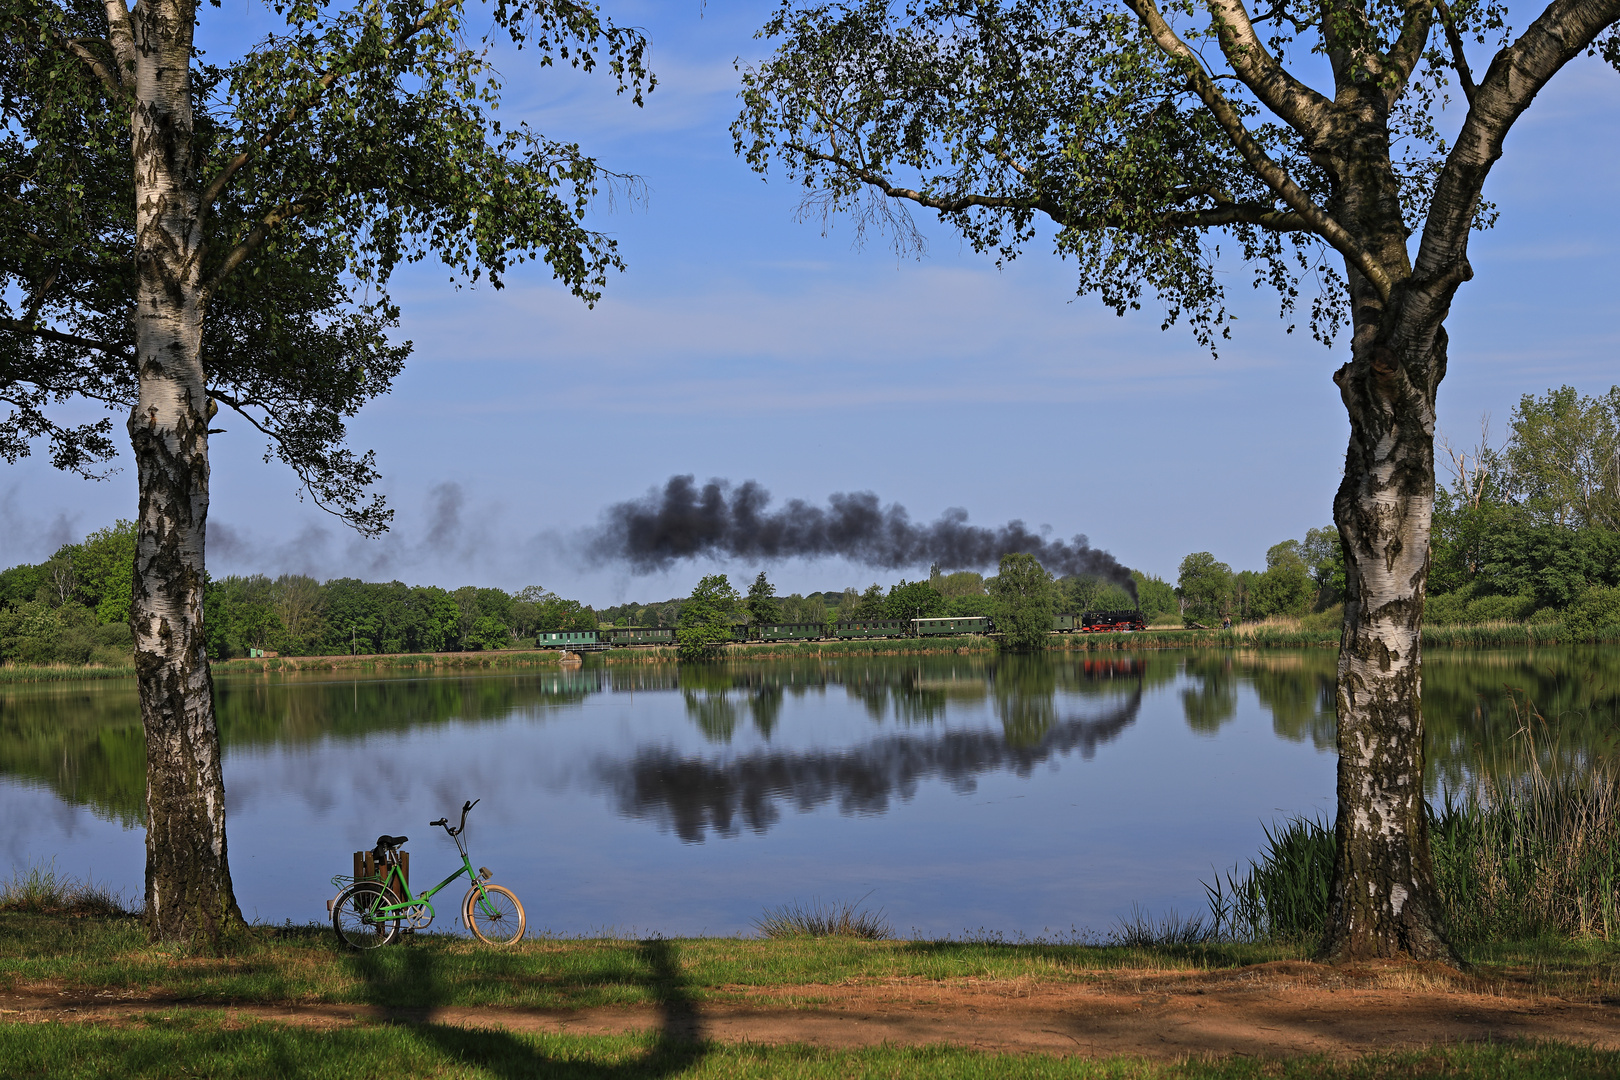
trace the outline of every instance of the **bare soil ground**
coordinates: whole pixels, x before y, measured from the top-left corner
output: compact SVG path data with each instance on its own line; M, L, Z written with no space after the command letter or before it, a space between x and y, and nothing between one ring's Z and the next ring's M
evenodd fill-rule
M878 1044L952 1044L986 1050L1095 1056L1136 1055L1158 1058L1239 1055L1266 1057L1323 1054L1339 1057L1447 1043L1528 1038L1620 1049L1620 998L1554 996L1525 981L1476 979L1444 968L1389 967L1342 970L1296 961L1214 973L1107 972L1085 981L891 979L777 989L735 988L737 1001L673 1002L662 1007L622 1007L561 1010L451 1008L400 1011L359 1005L184 1003L127 992L76 993L37 983L0 994L0 1019L27 1022L122 1022L136 1016L194 1009L224 1010L230 1017L325 1027L382 1021L449 1024L517 1031L598 1034L662 1031L671 1038L848 1048Z

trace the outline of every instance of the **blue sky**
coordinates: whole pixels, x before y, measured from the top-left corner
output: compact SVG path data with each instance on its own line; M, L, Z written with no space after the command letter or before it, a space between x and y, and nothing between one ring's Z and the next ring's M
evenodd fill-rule
M764 55L753 35L772 3L607 2L616 21L645 27L660 85L638 111L600 79L529 67L525 54L506 58L507 117L523 116L552 137L577 139L607 167L644 178L647 198L598 208L594 223L617 237L628 268L589 311L537 271L513 276L507 290L454 289L436 267L416 267L395 282L415 356L391 396L372 404L352 426L355 444L376 449L397 526L383 541L361 541L296 495L295 481L238 422L214 439L209 564L212 574L292 571L438 584L542 585L597 605L685 594L700 573L726 570L737 580L766 568L783 592L892 581L899 574L837 563L693 564L647 578L580 563L574 540L611 503L640 495L675 473L758 480L781 500L868 489L925 520L958 505L984 526L1018 518L1066 537L1080 532L1127 564L1172 579L1184 554L1205 549L1238 568L1262 566L1267 546L1328 522L1348 430L1330 374L1343 357L1283 328L1267 295L1249 292L1242 267L1230 266L1239 322L1217 361L1151 308L1123 319L1074 291L1074 270L1039 243L1002 270L925 217L926 257L898 258L878 240L858 248L846 223L797 220L799 189L780 175L763 180L733 154L727 127L737 108L735 60ZM1615 242L1620 231L1620 74L1584 57L1564 70L1514 130L1486 191L1502 208L1500 225L1471 244L1476 279L1463 287L1450 319L1451 363L1441 394L1441 428L1471 442L1484 409L1502 426L1518 396L1566 383L1593 394L1616 382ZM96 484L55 473L37 457L0 472L0 566L44 558L58 545L135 511L133 469ZM255 31L256 8L231 0L205 12L205 41L220 48Z

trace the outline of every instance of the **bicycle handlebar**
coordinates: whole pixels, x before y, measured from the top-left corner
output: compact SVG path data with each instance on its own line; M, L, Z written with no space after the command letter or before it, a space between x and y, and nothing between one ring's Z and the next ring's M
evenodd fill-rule
M457 836L464 831L467 813L482 799L465 802L462 810L460 823L458 827L454 828L449 827L447 818L442 818L429 823L430 827L444 827L449 835L453 837Z

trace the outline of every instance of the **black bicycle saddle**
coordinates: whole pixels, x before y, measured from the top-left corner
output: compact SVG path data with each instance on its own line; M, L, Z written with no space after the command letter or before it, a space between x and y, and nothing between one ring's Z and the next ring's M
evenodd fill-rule
M404 844L408 841L408 837L404 836L396 836L382 835L378 837L377 848L392 847L396 847Z

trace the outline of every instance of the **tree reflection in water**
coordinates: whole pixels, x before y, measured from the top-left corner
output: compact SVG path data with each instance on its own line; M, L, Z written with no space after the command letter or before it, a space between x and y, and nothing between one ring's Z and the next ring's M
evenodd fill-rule
M220 677L215 698L227 757L248 747L305 746L456 726L545 720L600 694L679 694L687 717L710 745L727 745L748 724L764 741L779 740L788 700L842 689L876 725L906 733L800 760L792 755L754 754L735 767L676 759L632 744L598 781L627 812L669 822L682 838L770 825L778 804L809 807L832 801L851 812L877 812L930 775L963 785L987 770L1026 768L1055 753L1093 750L1128 722L1119 710L1162 687L1176 690L1189 729L1215 734L1240 714L1239 687L1250 687L1279 737L1330 752L1334 744L1334 652L1324 649L1047 655L1030 657L944 656L775 661L701 666L630 665L483 676L446 674L352 678L309 674ZM1542 744L1572 763L1610 752L1620 732L1620 653L1600 646L1426 653L1424 679L1429 791L1459 788L1477 771L1512 768L1506 749L1520 729L1526 700L1552 725ZM0 685L0 778L44 784L60 799L127 827L139 824L144 804L144 746L132 681ZM951 709L989 710L1001 731L930 733ZM1067 697L1108 699L1086 719L1073 719Z
M639 750L630 761L611 760L600 763L596 775L622 815L660 822L685 842L700 843L711 833L730 837L745 828L762 835L780 820L784 805L802 813L833 802L843 814L883 814L893 799L910 800L923 780L940 778L961 794L973 791L978 776L1003 769L1025 777L1039 764L1076 751L1088 759L1137 719L1143 695L1141 681L1090 717L1053 721L1052 683L1020 670L1019 677L1033 680L1045 703L999 706L1016 698L1017 679L997 666L1007 688L996 695L1005 732L976 730L886 736L855 747L834 750L756 751L732 759L711 761L662 748ZM1044 725L1038 733L1027 725L1032 719Z

